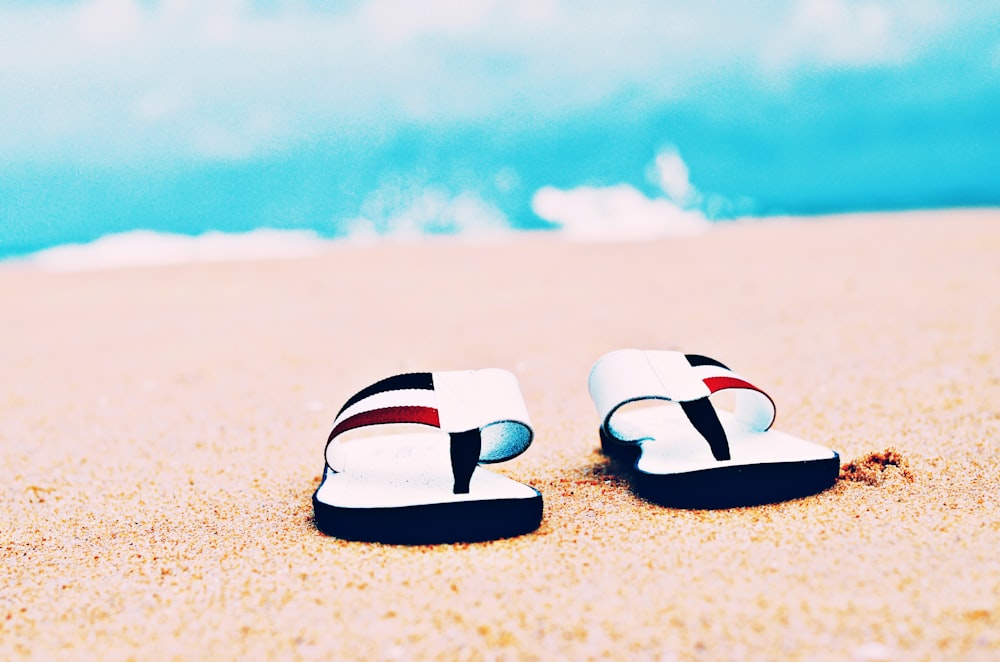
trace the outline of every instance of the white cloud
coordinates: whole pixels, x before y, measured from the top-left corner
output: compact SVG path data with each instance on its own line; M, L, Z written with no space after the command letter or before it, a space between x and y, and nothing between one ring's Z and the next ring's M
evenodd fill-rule
M6 130L0 134L0 155L12 157L115 159L134 155L246 157L300 138L307 120L344 111L350 100L338 103L330 91L346 88L323 70L335 62L349 62L348 42L337 32L345 27L329 21L317 25L305 15L292 14L274 19L252 13L244 2L229 1L206 3L173 0L152 6L129 0L93 0L76 6L21 9L0 7L0 123Z
M315 10L310 3L288 2L262 13L247 0L193 1L88 0L80 4L0 7L0 158L118 159L132 155L254 154L307 141L318 135L382 135L416 122L503 121L506 125L529 124L564 117L623 93L641 104L659 105L697 91L721 77L744 77L759 62L782 72L801 66L838 66L890 61L910 54L932 27L937 0L898 0L849 5L845 0L801 0L789 14L786 2L730 3L720 12L717 3L577 3L570 0L443 0L419 3L369 0L330 10ZM226 126L230 138L218 139L219 126ZM227 149L205 149L206 144L231 144ZM268 116L266 129L254 118Z
M75 28L80 37L93 47L106 48L137 38L141 25L142 17L139 7L130 0L93 0L78 9L75 18Z
M74 6L0 6L0 127L0 153L6 157L112 159L136 153L181 156L204 154L205 135L220 125L239 127L253 125L252 115L267 112L272 118L269 130L240 135L246 155L310 139L315 133L340 135L390 131L409 122L447 122L501 118L506 122L533 122L576 110L625 90L640 89L651 99L679 96L729 43L725 35L695 34L688 30L693 18L655 5L582 5L558 0L477 0L418 3L373 0L336 11L318 11L297 3L264 14L237 0L206 3L178 0L152 4L130 0L92 0Z
M498 9L496 0L439 0L435 2L400 2L392 0L375 0L364 5L360 12L361 21L369 26L373 35L382 45L399 45L427 35L444 35L459 36L480 30L493 12Z
M767 71L788 71L806 67L835 68L877 66L902 62L915 56L929 41L934 33L941 31L945 26L947 13L945 6L935 0L913 0L909 2L894 0L855 2L848 0L797 0L761 50L761 62Z
M849 4L843 0L803 0L797 7L792 19L792 35L802 43L810 46L821 61L833 64L852 64L878 61L891 56L893 50L897 47L892 30L893 16L887 8L875 3Z
M156 89L138 96L133 100L132 107L134 117L144 122L157 122L176 115L189 105L182 95L168 89Z

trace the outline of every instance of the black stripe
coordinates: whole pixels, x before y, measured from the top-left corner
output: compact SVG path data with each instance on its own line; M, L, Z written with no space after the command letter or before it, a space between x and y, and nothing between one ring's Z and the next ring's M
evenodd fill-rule
M462 432L450 433L450 453L454 482L453 493L458 494L468 494L470 490L470 483L481 452L481 431L477 428Z
M704 366L708 365L730 370L727 366L716 360L702 355L692 354L686 354L685 356L689 363L693 367Z
M434 390L432 373L427 372L408 373L385 378L365 388L347 400L339 412L338 416L350 406L372 395L393 390Z
M725 461L731 459L727 436L715 410L708 397L695 400L685 401L679 403L690 422L709 444L714 458L719 461Z

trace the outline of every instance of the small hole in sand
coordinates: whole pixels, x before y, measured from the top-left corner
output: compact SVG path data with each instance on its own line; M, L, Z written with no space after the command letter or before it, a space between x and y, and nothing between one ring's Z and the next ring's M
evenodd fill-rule
M889 476L895 474L910 482L914 482L914 473L910 470L908 460L894 448L888 448L882 451L870 453L841 467L840 479L849 481L860 482L875 486L882 485Z

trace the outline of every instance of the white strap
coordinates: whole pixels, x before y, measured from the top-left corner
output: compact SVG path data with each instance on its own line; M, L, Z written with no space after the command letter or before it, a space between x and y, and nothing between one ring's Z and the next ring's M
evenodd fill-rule
M491 368L472 371L433 372L434 389L437 399L441 430L448 432L459 432L477 428L481 430L482 446L479 461L489 463L511 459L526 450L534 437L526 406L516 378L511 372L501 369Z
M428 373L410 373L387 378L361 391L351 398L335 419L328 441L326 453L330 467L337 468L340 456L340 434L357 428L383 424L418 423L438 428L450 434L478 430L480 447L478 461L489 463L510 459L522 453L531 443L533 436L529 417L516 377L508 371L500 369L484 369L475 371L452 371Z
M616 434L612 421L616 411L627 403L643 400L656 399L674 402L688 402L707 397L716 391L731 388L738 389L735 417L753 429L767 430L773 422L775 411L773 403L767 395L734 372L719 364L692 366L688 356L681 352L671 351L650 351L634 349L619 349L604 355L593 365L588 382L590 394L600 416L604 430L621 441L636 441L622 438Z

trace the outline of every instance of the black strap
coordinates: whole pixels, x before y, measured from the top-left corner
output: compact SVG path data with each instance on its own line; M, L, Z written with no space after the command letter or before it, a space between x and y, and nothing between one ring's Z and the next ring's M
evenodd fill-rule
M467 431L450 433L450 451L452 468L454 479L453 493L458 494L468 494L470 490L470 482L480 456L482 443L480 429L476 428Z
M338 413L338 416L349 407L359 401L372 395L393 390L434 390L433 377L431 372L420 372L401 374L385 378L361 390L346 401Z
M729 367L719 361L703 355L693 354L686 354L685 357L690 365L693 367L706 366L713 366L731 371Z
M684 401L679 403L691 423L710 445L712 453L716 460L723 461L731 459L730 449L725 431L712 404L707 396L696 400Z

